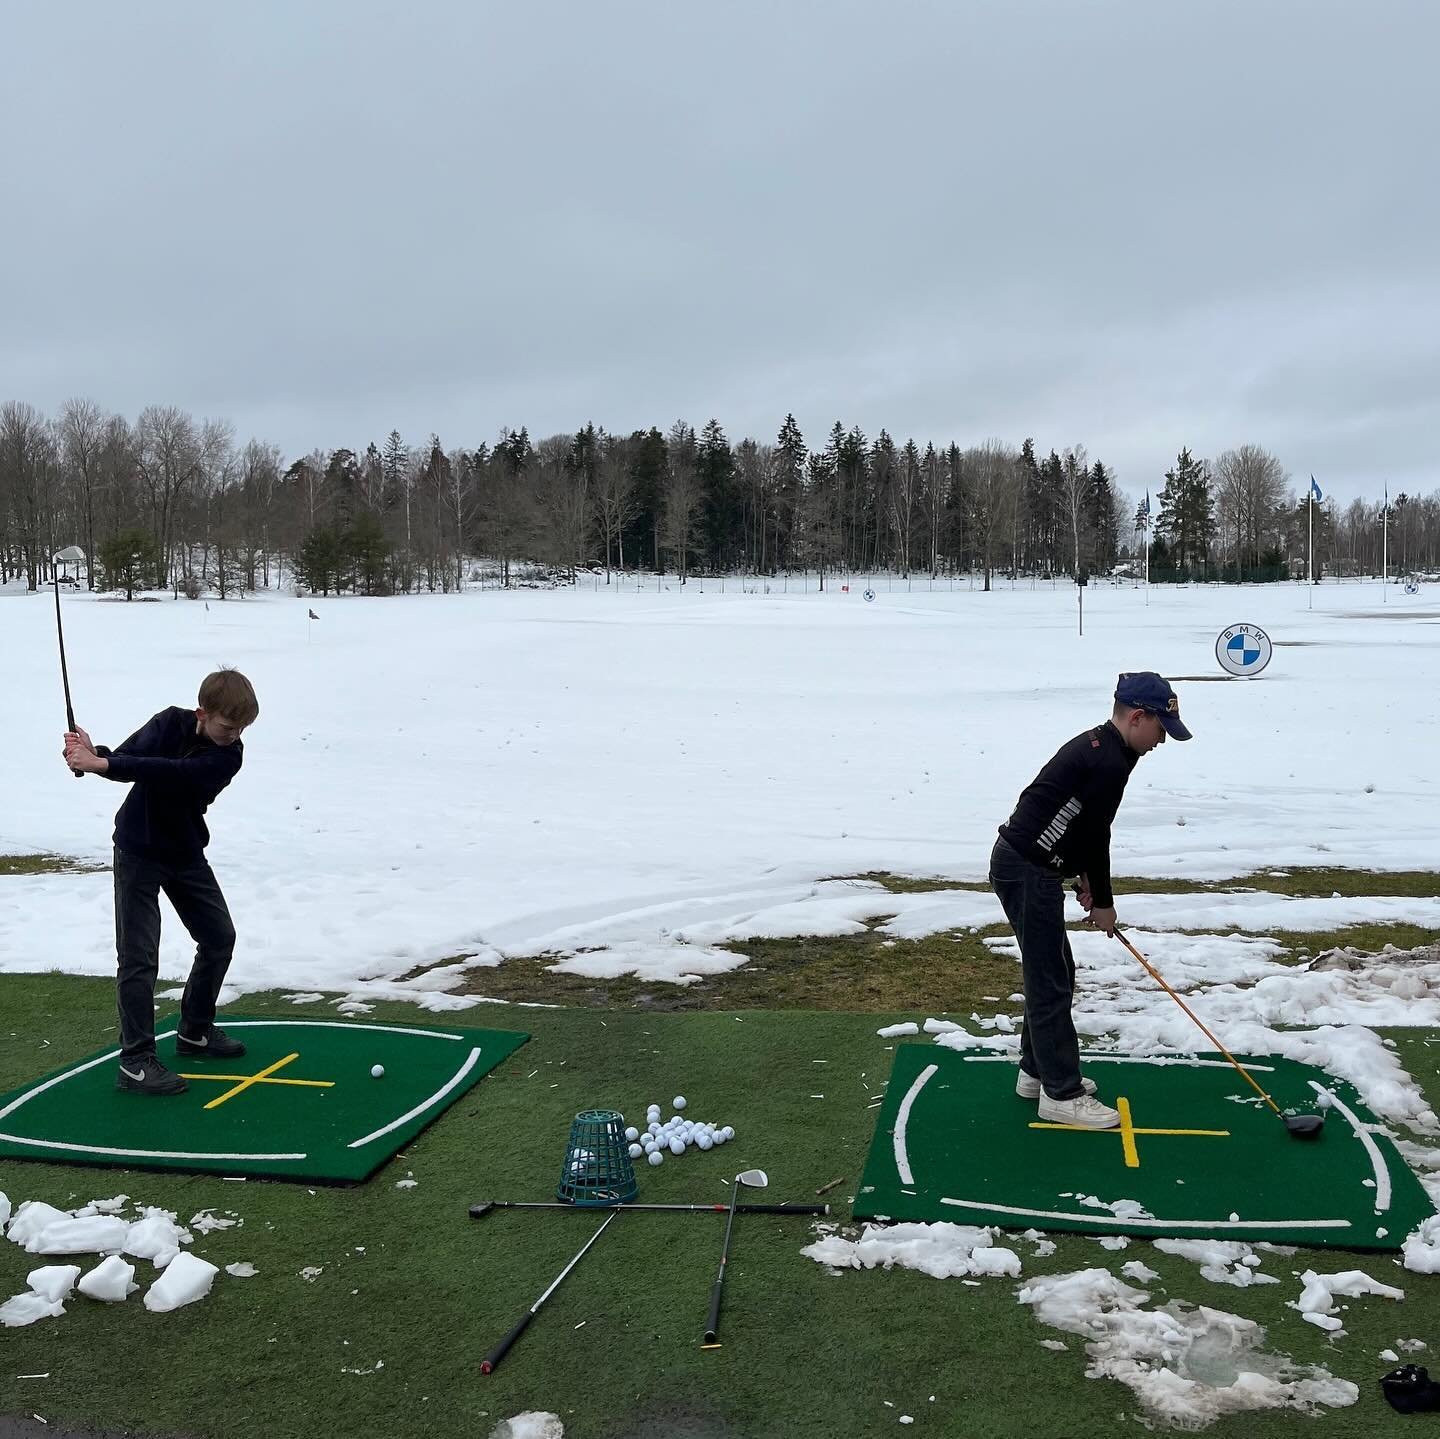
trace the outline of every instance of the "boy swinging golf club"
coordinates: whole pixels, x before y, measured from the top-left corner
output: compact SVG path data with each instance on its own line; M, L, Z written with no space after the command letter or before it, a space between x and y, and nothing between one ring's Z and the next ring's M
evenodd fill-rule
M1120 1113L1097 1099L1095 1083L1081 1075L1078 1040L1072 1015L1076 969L1064 925L1064 879L1078 876L1077 895L1093 926L1112 936L1117 928L1110 869L1110 830L1129 777L1139 758L1171 738L1186 742L1192 735L1180 720L1178 699L1169 683L1156 672L1129 672L1119 675L1110 719L1067 742L1023 791L1009 820L1000 826L990 863L990 882L1015 933L1021 951L1024 1003L1017 1096L1036 1100L1042 1121L1098 1129L1118 1127Z
M204 853L210 835L203 818L208 807L237 774L243 761L242 732L258 717L259 707L249 680L237 670L221 669L207 676L200 686L197 709L170 707L158 713L115 750L93 744L85 730L73 725L65 736L64 761L74 772L99 774L132 787L117 813L114 837L114 887L117 958L117 994L121 1043L116 1088L148 1096L174 1095L187 1090L187 1081L158 1061L154 1025L154 993L159 961L160 918L159 895L163 890L196 944L196 955L182 998L175 1052L182 1057L233 1058L245 1054L245 1046L214 1025L216 1004L233 952L235 932L226 902Z

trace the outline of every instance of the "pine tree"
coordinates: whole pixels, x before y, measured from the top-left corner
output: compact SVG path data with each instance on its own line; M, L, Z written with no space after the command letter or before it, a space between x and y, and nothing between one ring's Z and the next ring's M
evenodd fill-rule
M791 537L797 522L803 490L807 449L794 415L788 413L778 435L775 454L776 508L776 554L779 565L785 569L791 562L790 555Z
M1194 460L1187 447L1182 449L1173 468L1165 473L1166 484L1158 493L1159 511L1155 523L1156 536L1165 541L1174 566L1181 575L1189 577L1197 573L1203 577L1205 563L1214 537L1215 524L1208 469L1206 462Z

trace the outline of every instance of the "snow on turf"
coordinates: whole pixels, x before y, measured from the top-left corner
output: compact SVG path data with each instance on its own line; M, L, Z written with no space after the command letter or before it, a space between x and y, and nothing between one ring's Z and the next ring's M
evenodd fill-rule
M969 1276L1018 1276L1021 1271L1020 1259L1012 1249L991 1244L997 1231L984 1227L967 1226L947 1222L901 1223L885 1226L864 1225L859 1240L850 1240L832 1231L800 1252L831 1270L904 1267L938 1278Z
M8 1198L0 1192L0 1231L25 1252L44 1255L94 1252L106 1256L84 1276L79 1265L48 1265L31 1271L26 1279L30 1289L0 1304L0 1326L15 1327L65 1313L64 1302L73 1288L92 1300L121 1303L139 1287L133 1281L135 1269L122 1255L149 1259L160 1275L146 1292L144 1306L160 1313L198 1301L208 1293L218 1267L180 1248L192 1241L192 1234L176 1222L175 1212L133 1203L134 1219L120 1217L129 1195L94 1201L71 1210L62 1210L41 1201L24 1201L12 1211ZM209 1209L195 1216L202 1233L233 1227L240 1222L236 1216L217 1220ZM236 1265L233 1271L254 1268Z
M1104 1269L1095 1268L1033 1279L1019 1289L1018 1299L1031 1306L1040 1322L1085 1339L1088 1377L1115 1379L1131 1388L1150 1416L1177 1427L1199 1428L1229 1414L1288 1407L1308 1413L1355 1404L1359 1388L1317 1366L1299 1365L1283 1356L1261 1350L1266 1331L1253 1321L1224 1311L1173 1300L1158 1309L1147 1309L1149 1293L1126 1284Z

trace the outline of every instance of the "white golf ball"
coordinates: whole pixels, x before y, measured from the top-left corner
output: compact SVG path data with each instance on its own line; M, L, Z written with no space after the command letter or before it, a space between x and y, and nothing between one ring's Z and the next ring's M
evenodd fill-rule
M683 1110L686 1106L687 1101L684 1096L676 1096L672 1102L673 1108L677 1111Z
M670 1141L669 1148L672 1155L678 1156L683 1154L686 1147L684 1141L677 1137Z
M647 1132L653 1136L661 1133L662 1127L657 1121L651 1121L647 1126Z
M1332 1096L1327 1093L1320 1093L1317 1099L1318 1108L1327 1109L1332 1106L1333 1102Z
M726 1125L721 1131L727 1141L735 1138L735 1131L732 1126Z
M709 1135L702 1133L697 1140L698 1147L703 1151L707 1151L712 1148L714 1141Z
M650 1151L648 1155L648 1161L651 1166L659 1166L663 1161L663 1153L657 1148Z
M631 1126L626 1128L625 1133L626 1140L632 1143L638 1140L639 1136L639 1130L635 1127Z
M381 1078L384 1074L384 1065L376 1064L371 1067L370 1074L375 1078Z
M628 1147L628 1154L631 1159L639 1159L644 1152L641 1146L637 1143L631 1143Z

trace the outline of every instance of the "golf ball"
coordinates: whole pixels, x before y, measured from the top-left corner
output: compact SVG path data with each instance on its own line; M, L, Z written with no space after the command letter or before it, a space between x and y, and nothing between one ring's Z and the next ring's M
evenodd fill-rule
M1333 1101L1332 1097L1327 1093L1321 1093L1317 1099L1318 1108L1327 1109L1332 1105Z
M721 1131L724 1137L727 1141L735 1138L735 1131L733 1127L726 1125Z
M703 1133L697 1139L698 1147L703 1151L707 1151L712 1148L714 1142L709 1134Z
M644 1152L641 1146L637 1143L632 1142L628 1147L628 1154L631 1159L639 1159Z
M672 1155L678 1156L683 1154L686 1147L684 1141L677 1137L670 1141L669 1148Z
M371 1067L370 1072L373 1078L378 1078L383 1077L384 1069L383 1065L376 1064Z
M663 1153L657 1148L650 1151L648 1157L649 1164L653 1166L659 1166L663 1161Z
M633 1143L639 1139L639 1132L636 1127L632 1126L626 1128L625 1133L626 1140Z
M686 1106L687 1101L684 1096L677 1096L672 1100L673 1108L677 1111L683 1110Z

